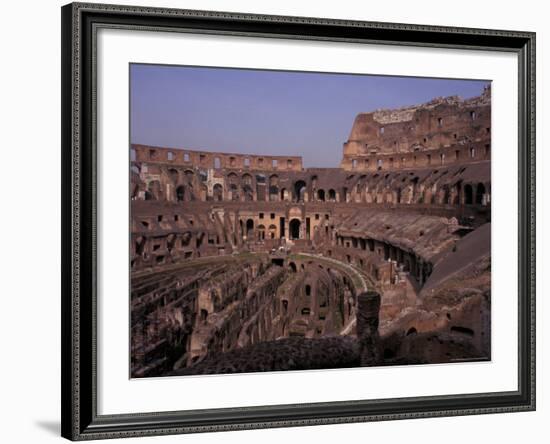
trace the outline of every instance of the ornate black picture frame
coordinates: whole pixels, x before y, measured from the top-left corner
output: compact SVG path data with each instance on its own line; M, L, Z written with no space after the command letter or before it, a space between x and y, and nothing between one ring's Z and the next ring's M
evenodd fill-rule
M535 409L535 33L525 32L458 28L298 17L289 17L77 3L62 7L62 321L62 436L72 440L95 439L353 422L526 411ZM512 52L517 55L519 70L519 134L518 147L519 169L519 249L518 390L507 392L332 402L112 415L97 415L96 333L97 324L96 297L97 284L96 263L97 168L96 157L96 31L99 27L200 33L341 42Z

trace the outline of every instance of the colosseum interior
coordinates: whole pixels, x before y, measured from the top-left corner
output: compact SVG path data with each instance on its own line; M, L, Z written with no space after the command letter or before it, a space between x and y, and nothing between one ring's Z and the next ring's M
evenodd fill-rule
M465 100L455 96L436 99L417 106L358 114L352 125L340 165L333 168L303 168L301 157L233 154L139 145L131 145L131 376L135 378L154 376L338 368L380 365L429 364L490 359L491 229L491 125L490 86L480 96Z

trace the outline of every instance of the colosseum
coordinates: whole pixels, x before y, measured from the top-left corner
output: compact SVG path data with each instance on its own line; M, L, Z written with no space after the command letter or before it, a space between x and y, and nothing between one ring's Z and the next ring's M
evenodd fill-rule
M358 114L352 124L340 165L333 168L304 168L300 156L251 155L132 145L130 182L131 214L130 226L131 305L131 377L337 368L390 365L444 363L490 359L491 229L491 93L489 85L480 96L464 100L456 96L440 98L416 106Z

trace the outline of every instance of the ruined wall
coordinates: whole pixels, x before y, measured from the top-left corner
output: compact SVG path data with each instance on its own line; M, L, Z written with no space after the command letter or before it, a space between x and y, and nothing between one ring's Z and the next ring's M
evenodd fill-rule
M131 178L131 198L135 201L155 201L179 203L194 202L229 202L246 204L256 202L283 203L318 203L320 208L332 209L331 203L362 204L396 204L434 206L453 206L457 208L467 206L489 207L491 192L491 161L473 163L439 167L357 173L350 173L339 169L307 170L300 173L281 173L268 175L268 172L244 173L240 175L232 171L197 170L169 167L164 164L152 165L134 164L135 172Z
M133 377L210 372L255 371L323 365L340 366L440 362L490 358L490 226L491 216L490 89L480 97L464 101L454 97L436 100L420 106L358 115L346 144L341 168L303 168L299 157L251 156L132 145L130 184L131 213L130 228L131 307L132 313L131 371ZM368 289L380 293L377 359L365 359L354 335L359 334L357 296ZM329 360L319 349L321 343L342 348ZM302 357L294 361L282 356L283 351ZM268 365L262 352L276 356Z
M455 281L446 280L454 271L443 260L458 247L462 251L482 251L490 255L490 246L460 247L462 239L481 230L474 225L461 225L457 219L407 213L365 209L323 217L310 239L265 239L265 232L254 225L247 231L247 221L261 221L259 213L224 210L223 214L199 207L173 214L169 222L165 204L158 204L164 209L162 217L143 208L135 214L135 231L132 235L132 360L135 377L166 373L172 369L193 366L214 353L221 353L287 337L316 338L328 335L353 334L358 283L340 267L348 265L382 293L381 323L391 356L404 356L411 347L403 345L409 330L421 333L446 331L467 338L468 346L487 351L487 346L477 334L489 335L488 320L480 321L477 313L490 313L487 296L472 299L466 304L457 296L458 287L469 279L468 274ZM418 303L416 294L431 282L435 271L437 279L428 292L429 310ZM317 255L336 262L327 266L314 256L300 257L301 252ZM491 270L476 268L472 273L488 278ZM433 298L434 290L442 299ZM453 325L447 316L453 316Z
M352 281L342 273L325 269L313 260L283 265L272 264L266 255L246 255L226 256L217 259L193 260L182 265L154 273L142 272L132 277L131 317L132 323L131 372L133 377L156 376L181 368L192 367L208 357L268 341L291 337L312 338L338 334L353 311L348 307L357 291Z
M348 141L344 143L344 153L341 167L347 170L368 171L401 169L469 163L490 159L491 145L491 90L488 86L481 96L463 100L456 96L436 99L422 105L390 110L380 110L369 113L362 113L357 116L352 127Z
M274 156L235 154L218 152L192 150L176 148L168 148L136 144L132 144L131 149L136 162L153 164L158 163L164 163L176 166L191 167L211 169L226 169L274 171L300 171L302 168L302 158L299 156Z

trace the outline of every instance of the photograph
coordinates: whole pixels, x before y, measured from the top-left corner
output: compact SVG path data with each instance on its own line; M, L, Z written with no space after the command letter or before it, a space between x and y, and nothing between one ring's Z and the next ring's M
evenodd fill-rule
M129 299L129 377L136 378L338 369L379 366L456 365L466 362L491 361L491 79L413 77L349 73L272 70L246 68L129 63L129 142L128 151L129 185L129 294L116 296Z

